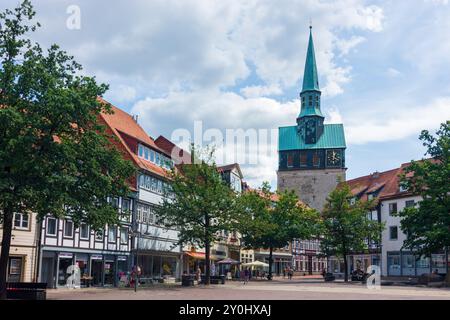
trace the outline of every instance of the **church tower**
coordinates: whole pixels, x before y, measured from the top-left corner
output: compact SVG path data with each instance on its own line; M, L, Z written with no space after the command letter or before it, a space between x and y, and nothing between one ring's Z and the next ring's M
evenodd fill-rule
M279 128L278 148L279 164L277 174L278 190L294 190L301 200L311 207L321 211L328 195L337 185L339 176L345 182L345 151L346 147L343 124L324 124L324 117L321 111L321 92L319 86L318 75L312 33L312 27L310 27L310 33L304 72L302 89L300 95L300 112L296 120L297 125Z

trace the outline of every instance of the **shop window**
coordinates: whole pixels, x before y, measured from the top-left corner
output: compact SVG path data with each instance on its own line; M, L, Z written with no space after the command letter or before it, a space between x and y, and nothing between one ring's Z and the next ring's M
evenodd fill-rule
M398 227L396 226L390 226L389 229L389 239L392 240L397 240L398 238Z
M29 214L15 213L14 216L14 229L19 229L28 230L29 228Z
M85 240L89 239L89 227L87 223L81 223L80 226L80 239L84 239Z
M47 223L46 234L52 236L56 236L57 230L57 219L53 217L48 217L47 219Z
M74 229L74 225L72 221L68 220L65 220L64 223L64 237L68 238L72 238L73 236Z

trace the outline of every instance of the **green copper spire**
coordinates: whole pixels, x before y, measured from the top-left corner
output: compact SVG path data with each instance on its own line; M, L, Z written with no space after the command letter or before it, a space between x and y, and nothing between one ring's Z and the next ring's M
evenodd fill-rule
M316 64L314 48L312 34L312 28L310 25L310 32L309 41L306 60L303 81L303 86L302 90L300 94L301 102L301 109L298 118L313 116L323 117L320 107L321 93L319 88L317 68Z
M315 55L313 40L312 35L312 26L310 26L310 32L309 41L306 60L304 72L302 92L311 90L315 90L319 91L318 75L317 70Z

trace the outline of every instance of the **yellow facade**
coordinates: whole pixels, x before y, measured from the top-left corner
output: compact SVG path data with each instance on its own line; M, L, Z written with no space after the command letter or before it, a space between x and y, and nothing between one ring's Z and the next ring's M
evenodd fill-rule
M10 251L10 257L8 263L8 281L13 282L36 282L36 269L38 265L38 248L40 228L37 228L36 214L28 214L28 218L23 215L15 215L13 222L13 227ZM3 228L0 224L0 241L2 240Z

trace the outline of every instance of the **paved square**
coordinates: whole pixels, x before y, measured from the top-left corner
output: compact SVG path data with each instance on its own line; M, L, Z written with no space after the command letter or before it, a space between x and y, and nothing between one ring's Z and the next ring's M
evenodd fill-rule
M291 281L284 279L276 279L271 282L267 281L252 281L245 285L237 281L229 281L224 285L217 285L189 287L183 287L179 284L173 285L157 285L147 288L140 288L135 293L133 289L125 288L120 289L114 288L59 289L53 290L48 290L47 298L51 300L131 300L317 300L332 300L336 299L351 300L419 300L423 299L432 300L450 300L450 288L430 288L406 286L382 286L380 290L369 290L365 285L358 283L350 283L346 284L342 282L326 283L319 279L296 279Z

